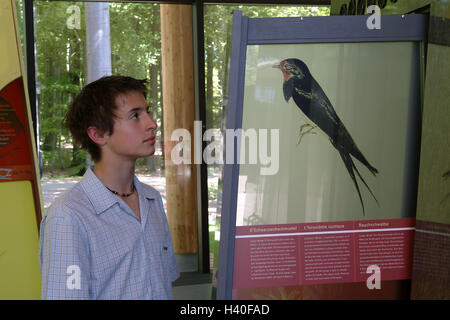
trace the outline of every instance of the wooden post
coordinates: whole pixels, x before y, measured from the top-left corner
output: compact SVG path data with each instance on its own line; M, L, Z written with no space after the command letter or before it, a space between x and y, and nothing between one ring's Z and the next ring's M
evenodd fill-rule
M162 79L165 149L167 214L173 240L175 253L197 253L196 184L196 174L192 151L190 164L175 165L171 158L171 151L178 141L170 141L172 133L177 129L182 128L189 131L191 138L191 150L194 151L194 82L192 20L192 5L180 4L160 4L161 24Z

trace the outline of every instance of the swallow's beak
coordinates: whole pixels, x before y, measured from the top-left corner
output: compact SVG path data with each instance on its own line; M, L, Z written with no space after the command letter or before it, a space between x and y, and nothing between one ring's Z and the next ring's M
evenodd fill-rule
M273 65L272 68L274 68L281 69L279 64L275 64L277 65Z

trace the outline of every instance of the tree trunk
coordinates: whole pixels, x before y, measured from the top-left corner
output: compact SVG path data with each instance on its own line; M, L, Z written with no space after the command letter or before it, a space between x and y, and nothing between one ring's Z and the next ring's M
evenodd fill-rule
M50 168L50 174L53 175L54 173L54 167L55 157L56 139L56 135L53 133L52 132L51 139L51 151Z
M158 89L158 81L160 69L160 58L154 64L150 64L149 69L150 82L149 99L152 112L152 118L157 120L159 105L159 99L160 93ZM157 155L156 154L147 158L147 167L150 172L156 172L156 159ZM159 23L156 19L152 19L151 26L151 33L156 34L160 32L160 28ZM152 41L152 46L157 52L160 47L160 41ZM159 16L159 6L155 6L153 12L153 17ZM156 129L161 131L161 128Z
M82 43L80 39L76 29L74 29L73 41L75 42L75 45L70 47L71 51L70 53L71 61L71 83L76 84L80 84L80 79L78 71L81 71L82 66L83 50ZM76 144L73 144L72 155L71 164L70 162L70 167L77 167L87 160L80 157L78 152L80 150ZM80 169L75 175L83 175L85 171L84 169ZM69 104L73 99L74 97L72 93L69 96Z
M213 72L214 68L213 63L213 58L214 54L213 50L212 45L205 45L206 53L206 128L214 128L214 114L213 109L214 111L213 88ZM211 38L206 36L206 44L211 44Z

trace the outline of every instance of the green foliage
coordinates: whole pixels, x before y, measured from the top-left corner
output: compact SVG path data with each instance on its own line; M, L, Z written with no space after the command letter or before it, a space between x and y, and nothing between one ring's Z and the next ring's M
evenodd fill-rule
M84 174L86 167L86 158L87 152L84 150L78 150L74 152L73 157L73 163L76 163L70 167L69 171L69 175L73 176L77 175L79 176Z
M84 83L83 71L84 59L85 25L81 24L81 30L67 28L67 21L71 13L67 13L67 8L75 3L68 2L42 1L34 2L36 9L35 13L36 25L35 34L36 40L37 82L39 105L40 129L40 144L43 151L43 163L51 171L68 167L72 162L71 142L69 134L63 125L63 121L68 105L79 91ZM81 9L81 19L85 18Z
M73 175L83 171L85 164L86 152L74 149L70 135L63 125L63 120L69 104L86 83L86 40L85 7L83 2L35 1L36 15L37 79L39 91L40 143L43 154L43 162L46 168L51 171L69 166L69 174ZM159 5L155 4L135 3L110 3L110 21L111 39L112 73L126 75L141 79L146 78L150 80L148 100L153 109L153 115L158 123L158 130L162 130L161 120L162 114L160 79L160 65L161 61L160 38ZM66 23L74 12L67 8L74 5L80 8L80 29L69 28ZM71 155L72 159L67 159L67 155Z
M112 64L113 74L126 74L141 79L150 77L149 70L149 65L158 65L160 60L161 53L160 46L160 30L159 5L151 4L117 3L110 3L110 20L111 40Z
M162 136L163 131L162 118L163 117L161 99L162 95L161 90L160 72L161 60L161 49L160 44L161 38L159 4L139 3L126 3L112 2L110 5L110 22L112 65L112 74L122 74L141 79L149 79L147 100L152 110L153 116L158 124L157 134Z

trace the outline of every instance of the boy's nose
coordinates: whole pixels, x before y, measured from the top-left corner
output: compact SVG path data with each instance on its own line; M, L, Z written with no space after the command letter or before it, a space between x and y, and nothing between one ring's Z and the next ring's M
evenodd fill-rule
M155 120L153 120L153 118L148 114L147 113L147 118L146 129L149 130L156 130L157 126L157 124Z

